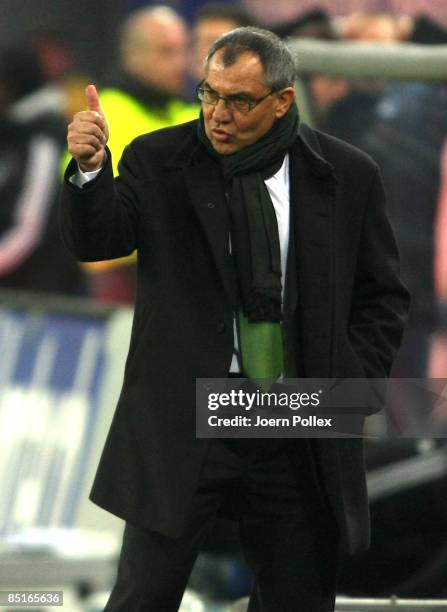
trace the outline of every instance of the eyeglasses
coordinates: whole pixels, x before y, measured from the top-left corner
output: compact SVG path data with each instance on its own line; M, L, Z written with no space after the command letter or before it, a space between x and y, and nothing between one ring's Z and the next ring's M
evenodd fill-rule
M237 111L243 114L247 114L251 111L264 100L275 92L275 90L271 91L264 96L255 100L249 99L245 97L236 95L234 96L220 96L214 91L199 84L196 89L197 95L199 100L204 103L216 106L221 98L225 103L227 108L231 109L233 111Z

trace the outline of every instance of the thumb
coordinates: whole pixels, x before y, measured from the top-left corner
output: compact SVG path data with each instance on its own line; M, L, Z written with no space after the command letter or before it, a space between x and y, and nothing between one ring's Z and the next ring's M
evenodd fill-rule
M95 85L91 84L86 87L85 92L87 101L88 109L99 113L103 116L103 113L100 105L99 96Z

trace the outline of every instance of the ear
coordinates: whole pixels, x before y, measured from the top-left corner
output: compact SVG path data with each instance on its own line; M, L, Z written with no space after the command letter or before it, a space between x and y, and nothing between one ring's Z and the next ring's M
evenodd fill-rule
M276 104L275 117L278 119L285 115L294 101L295 99L295 88L290 86L282 90L276 94Z

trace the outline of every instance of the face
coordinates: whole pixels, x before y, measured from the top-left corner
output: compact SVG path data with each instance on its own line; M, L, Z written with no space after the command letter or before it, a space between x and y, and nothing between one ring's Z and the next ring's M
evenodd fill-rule
M174 19L150 19L139 24L138 43L129 55L127 65L131 73L142 81L162 91L172 95L179 95L183 93L187 71L188 41L186 29L182 22Z
M394 17L383 14L376 15L354 14L342 20L342 28L344 37L353 40L367 40L379 42L390 43L396 41L399 37L398 22Z
M217 152L224 155L235 153L253 144L269 131L275 121L285 114L294 100L294 90L291 86L267 97L248 113L244 114L238 111L228 108L224 100L220 100L216 106L202 103L206 135ZM270 90L265 81L264 69L257 55L250 52L241 54L233 65L225 67L222 61L222 49L210 59L203 86L213 90L220 96L235 96L247 98L254 101L268 94Z
M311 80L310 87L313 99L316 104L318 109L323 110L329 109L334 104L346 96L349 92L349 83L346 79L324 75L320 75L315 77Z

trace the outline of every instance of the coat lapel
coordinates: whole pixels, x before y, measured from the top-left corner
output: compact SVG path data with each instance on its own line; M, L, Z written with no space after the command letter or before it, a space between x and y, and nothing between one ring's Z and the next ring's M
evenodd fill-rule
M234 288L230 254L229 249L229 225L228 210L225 198L225 189L223 181L218 165L212 161L204 151L199 151L191 165L184 165L183 172L189 196L205 234L223 285L230 303L234 300Z

